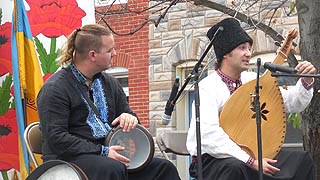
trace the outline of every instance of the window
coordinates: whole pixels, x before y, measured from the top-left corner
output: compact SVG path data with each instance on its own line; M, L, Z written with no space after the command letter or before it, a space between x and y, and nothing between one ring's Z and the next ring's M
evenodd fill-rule
M111 75L117 79L120 83L127 97L127 100L129 96L128 79L128 69L121 67L112 67L108 69L105 72Z

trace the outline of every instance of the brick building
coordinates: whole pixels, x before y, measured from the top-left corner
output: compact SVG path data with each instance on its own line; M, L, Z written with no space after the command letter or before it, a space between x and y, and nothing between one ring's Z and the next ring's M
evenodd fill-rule
M132 31L143 23L143 18L149 15L147 11L137 14L129 11L130 9L139 10L147 9L149 4L147 0L138 0L133 3L116 4L112 6L109 6L107 1L96 1L96 20L100 24L107 26L103 19L107 21L112 28L116 33L114 34L115 40L115 47L117 55L113 60L113 67L112 72L117 78L121 79L122 84L125 88L126 93L129 95L129 102L132 109L139 115L140 121L145 127L149 128L149 80L148 75L149 61L148 63L149 55L148 51L149 49L148 39L149 31L148 25L145 26L137 32L131 34ZM119 13L111 15L109 14L104 15L97 13L98 12L104 13L108 8L108 12ZM130 90L126 90L126 86Z

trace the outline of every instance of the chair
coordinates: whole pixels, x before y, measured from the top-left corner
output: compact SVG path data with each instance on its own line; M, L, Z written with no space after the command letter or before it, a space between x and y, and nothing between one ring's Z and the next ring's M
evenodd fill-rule
M188 153L186 145L187 135L187 131L185 130L169 130L171 131L166 131L159 134L156 139L157 144L161 152L165 158L165 159L169 160L167 153L171 153L184 156L190 156L189 151ZM196 180L195 178L191 178L192 180Z
M173 153L178 155L189 156L189 154L186 147L187 133L187 131L183 130L169 130L171 131L166 131L159 134L156 139L157 144L161 152L165 158L165 159L169 160L167 153Z
M36 159L34 153L39 154L41 154L42 143L41 140L41 132L39 126L40 123L38 122L33 122L27 126L24 132L24 140L29 154L33 163L34 163L36 169L39 165L39 164Z

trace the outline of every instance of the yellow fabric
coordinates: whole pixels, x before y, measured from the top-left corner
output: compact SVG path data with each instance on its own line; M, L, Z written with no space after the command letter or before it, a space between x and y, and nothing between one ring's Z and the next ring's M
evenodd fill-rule
M24 7L18 7L20 6L24 6L23 1L19 0L14 0L13 22L13 26L16 38L17 52L19 70L19 74L21 91L21 95L22 99L26 102L26 113L25 111L26 120L25 127L31 123L39 120L38 113L37 115L36 97L39 91L43 84L42 74L41 71L37 54L35 49L33 40L30 32L30 28ZM27 161L24 157L25 152L24 152L21 144L22 134L24 134L20 132L19 143L19 154L20 170L21 178L25 180L28 175L28 171L26 168L25 162ZM18 101L21 99L16 99L14 100Z

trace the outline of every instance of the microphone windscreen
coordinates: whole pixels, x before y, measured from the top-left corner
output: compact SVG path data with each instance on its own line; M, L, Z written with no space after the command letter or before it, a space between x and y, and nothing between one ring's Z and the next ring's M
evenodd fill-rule
M162 124L164 125L168 125L171 119L171 116L168 115L164 113L162 116Z

